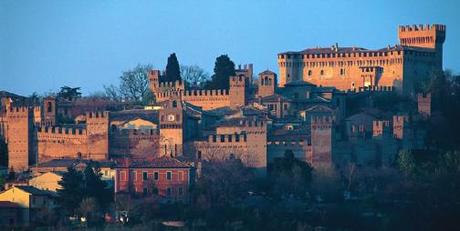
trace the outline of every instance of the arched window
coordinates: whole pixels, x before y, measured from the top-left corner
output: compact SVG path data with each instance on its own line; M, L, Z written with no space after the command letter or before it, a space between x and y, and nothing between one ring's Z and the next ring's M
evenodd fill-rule
M50 112L48 113L52 112L52 102L47 102L47 112Z

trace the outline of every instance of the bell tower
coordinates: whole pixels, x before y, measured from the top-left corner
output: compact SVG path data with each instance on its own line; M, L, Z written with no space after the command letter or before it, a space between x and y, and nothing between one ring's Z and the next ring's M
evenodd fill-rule
M165 155L173 157L179 156L183 154L183 143L184 139L183 134L183 123L184 119L183 104L177 97L173 99L162 102L162 108L159 112L160 130L160 156L165 156Z
M267 70L265 71L260 73L259 75L258 92L257 96L260 97L270 96L275 94L275 88L277 85L277 77L275 73L271 71Z

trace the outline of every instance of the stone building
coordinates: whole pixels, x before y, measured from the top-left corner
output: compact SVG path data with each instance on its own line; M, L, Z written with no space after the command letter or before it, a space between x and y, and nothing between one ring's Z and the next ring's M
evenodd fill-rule
M399 92L414 95L420 80L429 77L434 73L442 72L442 64L443 44L445 40L446 25L428 25L400 26L398 32L400 44L380 49L373 50L357 47L340 47L336 44L329 48L310 48L296 52L284 52L278 54L279 79L279 86L284 86L288 83L301 80L307 81L320 86L332 86L342 90L357 90L363 88L379 89L383 87L393 87Z

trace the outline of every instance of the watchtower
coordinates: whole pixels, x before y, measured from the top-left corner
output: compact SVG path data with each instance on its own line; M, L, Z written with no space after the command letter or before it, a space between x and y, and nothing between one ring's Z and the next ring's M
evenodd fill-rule
M9 107L6 112L7 122L7 133L8 155L8 168L17 172L27 170L29 165L35 163L36 157L34 150L34 146L33 125L33 108L27 107Z
M90 112L86 113L86 128L88 139L88 158L95 160L105 160L108 158L109 142L109 111L103 112Z
M43 101L43 121L46 125L51 126L55 125L56 123L56 111L57 113L56 104L56 98L52 97L45 97Z
M436 53L437 63L442 71L443 42L444 44L446 33L446 26L439 24L435 24L431 25L416 25L408 26L410 25L403 26L399 26L398 34L401 45L406 46L413 47L428 48L435 49Z
M275 73L271 71L267 70L263 72L262 71L259 75L258 92L257 96L261 97L270 96L275 94L275 88L277 85L277 77Z
M311 164L316 167L321 166L328 166L331 164L332 160L333 130L333 116L312 116L311 121L311 151L307 158L310 163Z
M229 84L229 101L231 107L245 106L246 102L246 79L244 75L240 75L238 76L231 76L229 79L230 83Z

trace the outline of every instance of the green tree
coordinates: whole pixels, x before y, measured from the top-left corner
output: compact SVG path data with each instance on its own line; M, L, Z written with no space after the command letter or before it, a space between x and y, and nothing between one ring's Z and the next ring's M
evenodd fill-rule
M80 87L76 87L63 86L60 90L57 95L58 97L66 99L70 101L74 100L81 97L82 93L81 94L81 89Z
M172 53L168 58L166 68L165 76L163 81L166 82L173 82L177 80L181 80L181 74L178 60L175 53Z
M96 163L90 161L87 165L83 173L84 175L84 189L85 193L84 194L86 198L94 198L97 202L101 209L106 209L111 202L113 201L113 197L112 190L108 188L106 183L101 178L102 175L99 168Z
M211 81L207 82L206 87L206 88L211 89L229 89L229 77L235 75L235 65L232 60L227 56L229 55L222 55L216 58L216 60L214 70L214 74L212 77Z
M201 209L206 209L212 207L218 207L227 206L234 203L237 200L245 197L252 187L251 183L254 179L254 172L249 168L244 166L240 159L229 159L227 160L212 160L203 162L202 173L192 190L194 206Z
M301 197L307 196L309 185L311 181L312 173L312 169L310 165L306 162L299 160L294 157L294 153L290 150L286 150L283 157L279 158L275 158L274 162L269 166L270 179L272 179L272 191L275 195L279 196L286 195L295 195Z
M397 162L399 170L406 176L411 176L415 174L416 168L416 164L415 159L412 153L408 150L401 150L398 154Z
M57 200L58 204L68 213L66 214L74 215L83 197L83 175L73 167L69 167L67 172L63 174L62 180L58 183L62 188L57 190L58 197Z

